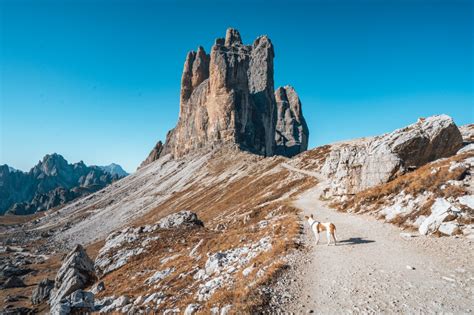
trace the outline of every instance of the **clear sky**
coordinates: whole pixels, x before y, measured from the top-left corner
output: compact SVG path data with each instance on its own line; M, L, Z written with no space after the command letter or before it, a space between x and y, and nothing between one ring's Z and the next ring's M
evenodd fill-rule
M275 86L292 84L299 94L310 130L310 147L350 138L380 134L414 122L419 117L443 113L451 115L458 125L474 122L473 49L474 0L420 1L396 0L348 1L205 1L90 1L0 0L0 75L0 162L26 171L47 153L58 152L71 162L82 160L87 164L119 163L128 171L133 171L160 138L164 140L167 131L175 125L178 116L180 78L186 53L202 44L208 52L216 37L223 37L228 26L240 29L244 42L251 43L258 35L268 34L275 46Z

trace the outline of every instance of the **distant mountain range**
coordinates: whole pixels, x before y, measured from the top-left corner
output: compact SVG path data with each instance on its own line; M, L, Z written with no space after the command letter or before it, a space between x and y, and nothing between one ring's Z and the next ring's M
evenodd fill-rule
M109 164L111 165L103 166L97 166L104 171L109 173L112 175L117 175L121 177L125 177L125 176L129 175L120 165L113 163Z
M117 180L128 175L119 165L113 163L107 166L87 166L81 161L70 165L61 155L54 153L47 155L36 165L28 172L19 171L7 165L0 165L0 215L7 214L32 214L37 212L47 210L59 206L71 201L78 197L97 191Z

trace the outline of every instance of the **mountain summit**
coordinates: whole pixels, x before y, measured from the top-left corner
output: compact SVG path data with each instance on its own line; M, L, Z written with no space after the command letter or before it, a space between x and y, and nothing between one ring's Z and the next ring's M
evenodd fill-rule
M113 182L127 175L119 165L113 164L106 167L88 166L81 161L77 163L71 164L60 154L54 153L45 155L41 161L28 172L14 171L7 165L0 165L0 216L5 213L12 214L30 214L50 209L67 203L77 198L91 193L101 189Z
M187 54L182 75L181 85L179 118L176 127L168 132L165 144L157 155L155 149L150 153L153 157L148 157L145 164L149 163L159 157L169 153L176 157L180 157L193 150L205 147L212 147L225 143L236 144L240 149L265 156L282 155L290 157L306 150L308 142L309 131L302 113L300 100L294 89L288 86L274 89L274 71L273 67L274 49L272 42L266 35L258 37L251 45L244 45L237 29L228 28L225 38L217 38L208 55L202 47Z

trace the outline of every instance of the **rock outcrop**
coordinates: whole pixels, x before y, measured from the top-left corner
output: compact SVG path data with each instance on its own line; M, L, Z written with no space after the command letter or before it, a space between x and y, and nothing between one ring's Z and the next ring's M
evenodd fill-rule
M198 219L198 216L194 213L188 210L184 210L167 216L159 220L158 224L160 228L164 228L166 229L182 227L191 226L198 226L202 227L204 226L202 221Z
M147 158L142 162L138 168L139 169L145 166L158 159L163 149L163 145L161 141L158 141L154 148L152 150L149 154Z
M48 299L50 295L51 290L54 288L54 281L49 279L44 279L39 282L39 283L35 289L32 294L31 300L33 305L39 304Z
M153 225L148 225L134 228L130 227L124 229L113 233L108 236L104 245L100 250L95 261L95 269L100 278L101 277L113 271L118 269L130 261L130 259L148 251L150 245L154 242L160 239L159 232L164 229L174 229L197 228L204 227L203 223L194 212L188 210L184 210L166 216Z
M276 154L290 157L307 150L309 131L305 120L303 116L301 102L293 87L288 86L278 88L275 92L275 96L277 107L277 116L275 140L276 142Z
M66 257L56 276L55 281L54 288L51 293L49 300L50 305L52 310L60 306L62 300L70 295L77 290L81 290L94 283L96 278L93 261L88 256L84 249L81 245L77 245Z
M6 212L9 214L29 214L50 209L69 202L74 199L96 191L123 177L119 175L114 175L96 166L86 166L82 161L74 164L70 164L59 154L47 155L35 166L28 172L12 171L7 165L0 165L0 216Z
M277 104L274 91L273 66L274 51L273 44L267 36L259 36L252 45L244 45L238 30L228 29L225 38L217 38L208 55L202 47L187 54L181 81L180 110L178 122L175 128L168 132L164 146L155 147L142 166L168 153L178 158L191 151L205 147L214 147L225 143L236 144L240 149L265 156L271 156L277 154L291 156L305 150L307 146L308 130L301 113L301 104L293 88L285 87L278 90L279 103ZM277 106L281 115L277 118Z
M321 169L324 178L331 178L327 192L332 195L354 194L360 191L389 181L399 175L423 165L428 162L455 154L462 145L462 137L457 127L451 118L445 115L439 115L420 120L416 123L384 135L372 138L356 140L333 145Z

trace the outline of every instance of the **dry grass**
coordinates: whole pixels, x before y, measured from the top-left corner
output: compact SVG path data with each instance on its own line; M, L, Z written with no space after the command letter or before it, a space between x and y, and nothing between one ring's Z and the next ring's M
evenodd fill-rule
M324 145L305 152L299 155L297 158L299 161L300 166L304 169L309 168L312 170L319 169L324 163L328 155L331 150L331 145Z
M175 193L161 205L131 224L137 226L154 223L166 215L185 209L195 212L204 223L205 228L173 231L158 231L160 237L145 254L135 257L129 264L103 277L107 290L100 293L98 297L123 294L135 297L161 291L167 296L166 302L155 308L158 313L165 309L178 307L182 312L187 305L196 301L195 294L198 284L193 278L194 271L204 266L208 253L220 252L254 243L266 236L270 236L272 240L272 247L270 251L261 253L250 261L248 265L254 265L254 272L244 278L240 270L235 273L233 283L228 287L221 288L206 302L202 305L201 314L208 314L211 307L233 304L232 312L240 314L252 312L265 303L265 296L259 294L257 288L273 279L283 267L282 259L288 251L295 247L295 240L300 230L296 209L287 204L285 200L316 184L314 179L290 173L287 169L278 166L285 158L274 158L264 159L243 154L233 156L217 156L208 163L206 170L211 178L216 178L233 163L243 164L236 170L249 174L230 181L226 179L209 183L195 184ZM155 289L144 284L145 280L158 270L169 268L175 268L171 275L158 283L160 289ZM189 252L202 239L203 243L199 249L200 259L196 261L189 257ZM164 264L159 263L163 258L178 254L177 258ZM263 220L269 220L270 224L264 228L257 228L257 223ZM216 226L225 226L225 231L216 231ZM263 270L263 274L257 277L257 270ZM144 269L150 272L140 274ZM131 279L134 285L130 286Z
M331 205L341 211L346 211L350 209L354 212L359 212L369 207L366 206L376 204L378 208L384 205L390 199L389 197L397 195L402 191L415 197L427 191L441 197L461 196L467 193L464 188L452 185L448 185L443 189L440 188L449 180L462 180L466 174L466 169L462 168L458 168L450 172L449 169L451 162L458 162L474 155L472 151L449 158L425 165L414 171L400 176L389 182L363 191L351 197L348 201L334 203ZM437 172L432 172L433 169L437 169Z

